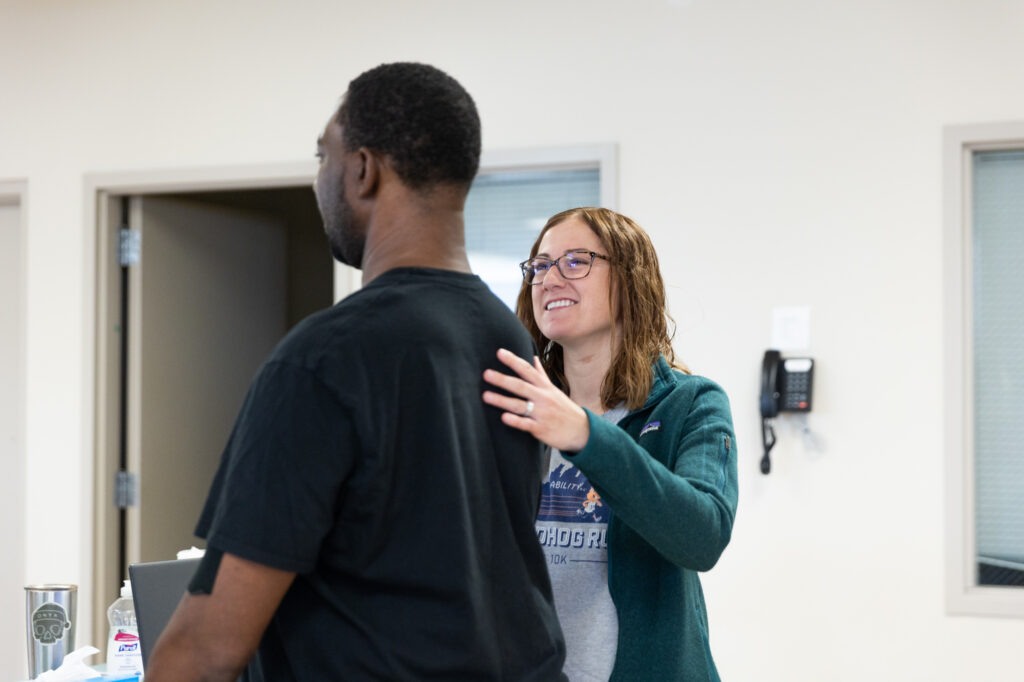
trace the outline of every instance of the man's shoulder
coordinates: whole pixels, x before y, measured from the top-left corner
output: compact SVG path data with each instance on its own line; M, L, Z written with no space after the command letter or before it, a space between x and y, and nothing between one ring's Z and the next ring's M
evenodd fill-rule
M515 315L488 287L478 276L467 273L427 268L401 268L385 273L366 287L346 298L338 305L346 308L346 314L358 314L360 327L390 330L409 330L456 327L463 331L470 329L490 329L504 334L515 333L522 327Z
M329 308L317 312L304 319L289 332L272 354L272 359L320 371L330 369L331 375L342 366L356 367L366 363L417 353L479 353L486 349L489 358L500 346L521 354L532 354L532 340L514 314L474 275L414 268L386 273L369 285L351 294Z
M306 346L320 344L329 339L346 336L346 332L351 331L350 320L359 313L356 308L347 303L347 299L311 314L300 321L287 333L279 346L277 351L292 351Z

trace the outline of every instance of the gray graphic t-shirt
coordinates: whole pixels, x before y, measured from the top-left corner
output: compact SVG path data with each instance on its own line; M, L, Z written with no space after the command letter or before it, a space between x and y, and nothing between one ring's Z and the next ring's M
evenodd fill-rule
M582 472L555 449L551 455L548 475L543 485L541 503L536 526L538 538L544 550L552 583L556 610L566 639L567 653L564 671L571 682L606 682L610 676L616 655L618 625L616 612L608 588L607 574L608 562L606 537L608 526L609 510ZM600 416L611 423L617 423L628 411L621 405Z

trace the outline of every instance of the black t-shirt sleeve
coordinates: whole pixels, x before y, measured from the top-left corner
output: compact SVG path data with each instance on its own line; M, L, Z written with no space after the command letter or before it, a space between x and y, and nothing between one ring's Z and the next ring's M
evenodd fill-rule
M353 468L357 447L350 411L343 406L337 395L308 369L281 362L269 362L261 368L248 393L227 446L195 534L206 538L210 547L275 568L303 573L313 570L323 541L336 522L337 499Z

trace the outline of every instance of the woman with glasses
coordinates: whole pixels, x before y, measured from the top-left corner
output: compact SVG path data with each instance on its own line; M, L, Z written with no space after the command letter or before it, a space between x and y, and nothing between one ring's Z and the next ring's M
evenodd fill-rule
M664 286L655 252L647 234L631 219L604 208L577 208L553 216L545 225L522 267L524 278L516 310L542 354L529 361L502 349L497 355L512 373L485 371L484 380L507 393L485 391L483 401L503 410L503 423L530 433L553 448L536 530L547 556L557 610L567 643L566 673L571 680L719 680L709 646L705 605L698 573L714 566L730 539L737 501L736 450L728 400L721 388L708 379L690 374L676 362L670 341Z

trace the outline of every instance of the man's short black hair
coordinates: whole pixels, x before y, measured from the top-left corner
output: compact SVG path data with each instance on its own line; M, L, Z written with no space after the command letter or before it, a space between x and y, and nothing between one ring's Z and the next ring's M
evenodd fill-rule
M435 67L416 63L393 63L381 65L362 74L351 82L336 117L344 130L344 140L349 151L365 146L388 157L401 180L409 187L420 190L442 183L469 186L477 172L481 149L480 121L473 99L456 80Z

